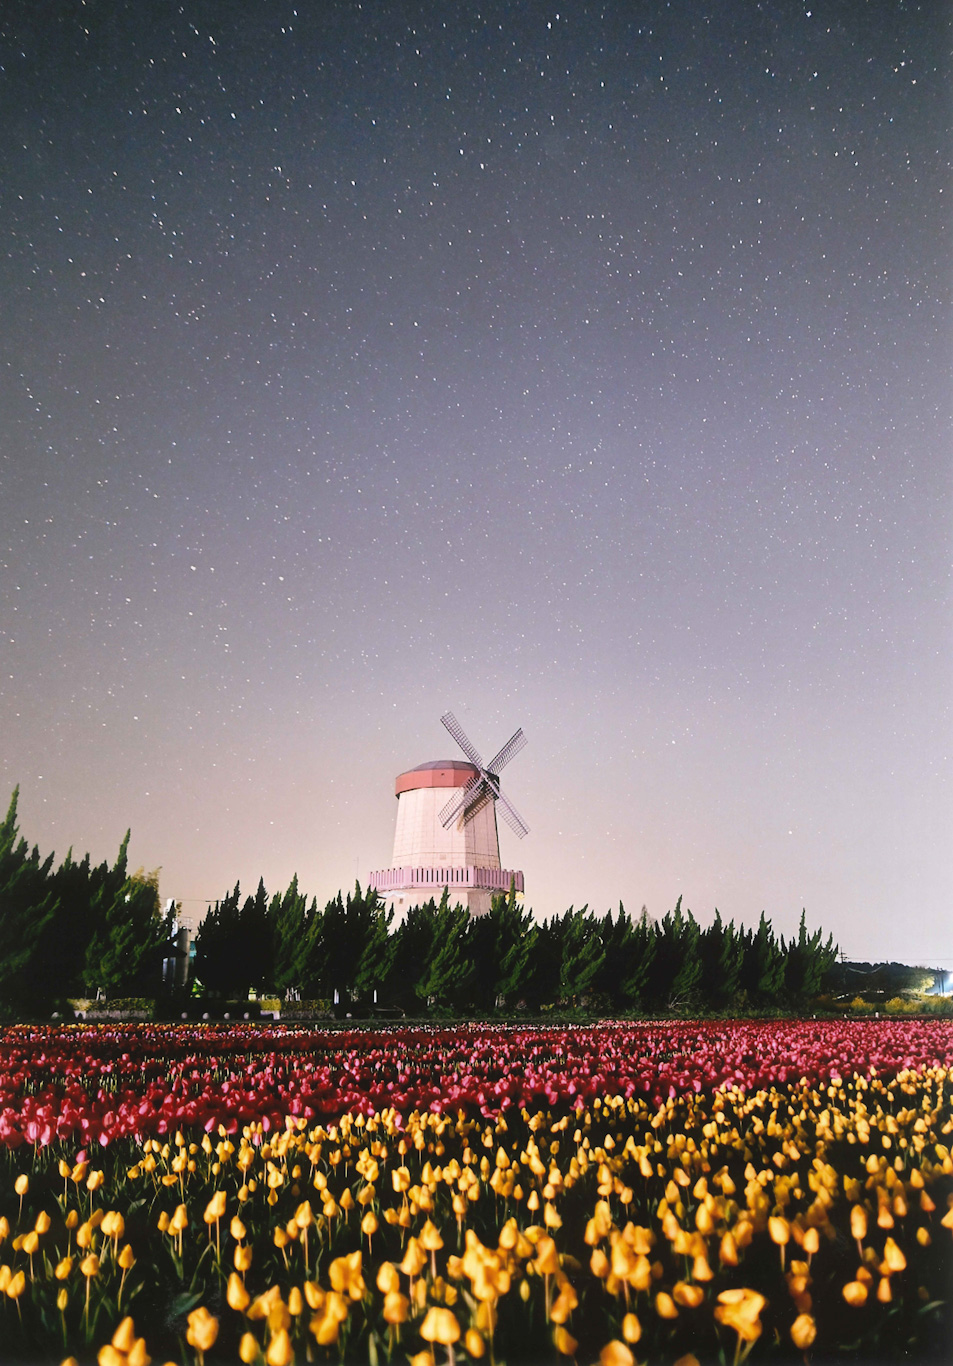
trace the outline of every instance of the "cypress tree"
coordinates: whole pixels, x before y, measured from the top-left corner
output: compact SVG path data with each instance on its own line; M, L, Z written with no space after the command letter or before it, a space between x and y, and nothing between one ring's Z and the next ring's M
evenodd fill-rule
M742 982L751 1000L760 1005L777 1005L784 983L786 961L783 949L776 939L771 925L762 911L757 932L747 940L742 971Z
M700 929L691 912L682 912L682 898L679 897L673 911L667 913L658 926L656 964L651 983L652 998L661 1006L674 1010L684 1010L696 1003L703 970L700 949Z
M13 792L7 813L0 827L0 1007L12 1013L25 1009L36 1011L48 1003L53 985L45 977L42 950L46 934L58 918L59 906L55 888L49 878L53 855L41 862L37 846L31 850L19 834L17 822L19 786Z
M158 988L161 958L170 936L171 926L165 923L161 914L158 886L158 869L148 875L141 869L124 880L109 899L100 898L96 927L87 948L85 960L85 977L92 987L102 989L106 997L141 993ZM127 832L117 865L125 866L125 855L129 837Z
M716 907L714 923L701 933L700 951L703 968L701 990L705 1001L713 1008L726 1008L735 1003L739 993L745 948L743 936L736 931L733 923L724 924Z
M432 1007L443 1009L458 1001L469 982L472 966L467 949L468 911L459 905L449 906L449 889L445 888L434 919L434 933L428 957L422 965L416 980L415 989L418 998Z
M280 995L291 989L299 989L306 965L304 952L307 941L307 898L299 891L296 873L284 894L275 893L270 903L269 912L273 957L272 978L275 989Z
M806 927L806 911L802 909L797 940L792 942L787 949L784 980L786 989L792 1000L800 1004L810 1001L820 994L825 977L836 960L838 949L830 935L825 945L822 939L822 932L819 928L813 935L808 935Z
M239 924L240 884L236 883L232 891L207 912L197 932L194 968L196 978L210 992L224 995L240 992L243 988L241 961L242 949Z
M598 932L595 918L585 905L578 913L571 907L566 914L563 932L559 984L559 994L562 999L571 1000L574 1004L591 990L604 962L604 948Z

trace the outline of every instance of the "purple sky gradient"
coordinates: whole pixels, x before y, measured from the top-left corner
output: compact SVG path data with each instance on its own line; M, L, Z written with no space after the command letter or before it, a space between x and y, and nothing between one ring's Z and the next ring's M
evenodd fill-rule
M132 862L162 867L161 891L195 909L233 886L283 888L293 875L321 900L390 862L398 771L454 752L438 718L449 707L487 754L522 724L530 741L503 784L532 831L523 843L501 828L503 863L525 869L528 901L541 916L583 903L663 914L681 893L693 912L794 930L802 907L853 956L953 966L953 801L951 797L950 86L948 7L915 3L460 5L50 3L10 0L0 22L0 789L21 785L21 829L42 848L112 857L130 824Z

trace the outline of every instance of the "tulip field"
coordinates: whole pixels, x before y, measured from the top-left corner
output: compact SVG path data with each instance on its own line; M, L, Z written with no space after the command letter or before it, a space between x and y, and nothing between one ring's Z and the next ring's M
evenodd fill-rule
M11 1027L0 1030L0 1361L75 1361L117 1366L370 1362L417 1366L551 1362L629 1366L646 1363L945 1361L953 1343L953 1021L864 1021L609 1023L583 1027L472 1026L325 1030L239 1025Z

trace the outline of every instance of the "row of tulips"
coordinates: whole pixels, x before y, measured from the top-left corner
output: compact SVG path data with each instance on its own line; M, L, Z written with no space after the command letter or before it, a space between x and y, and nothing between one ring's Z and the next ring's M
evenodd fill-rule
M953 1337L949 1303L953 1272L953 1071L947 1063L850 1070L847 1058L828 1057L828 1072L754 1086L685 1087L664 1098L609 1089L592 1096L566 1091L547 1104L421 1109L342 1110L332 1120L290 1115L280 1125L190 1126L80 1149L61 1140L9 1147L0 1161L0 1357L98 1361L99 1366L149 1366L149 1360L274 1366L354 1360L432 1366L469 1362L557 1361L627 1366L640 1362L826 1361L942 1357ZM526 1031L510 1031L527 1047L569 1050L574 1036L551 1030L534 1045ZM758 1036L776 1060L789 1046L783 1025ZM659 1027L653 1035L675 1060L685 1036ZM128 1056L112 1055L126 1076L138 1063L128 1036L113 1035ZM48 1056L63 1057L76 1033L49 1040ZM472 1030L444 1047L474 1053ZM268 1055L273 1070L296 1060L284 1049ZM607 1049L618 1050L621 1032L605 1030ZM501 1030L493 1036L509 1051L514 1039ZM415 1067L404 1055L392 1055L394 1066ZM543 1066L529 1051L523 1068Z
M953 1065L953 1021L856 1021L852 1022L612 1024L576 1029L471 1026L466 1028L321 1031L242 1026L198 1027L167 1026L50 1028L16 1027L0 1031L0 1145L45 1145L61 1139L81 1146L104 1145L122 1138L162 1137L182 1126L213 1132L223 1123L233 1136L247 1122L280 1129L287 1114L322 1123L346 1112L370 1114L391 1108L405 1115L416 1109L455 1113L459 1108L488 1118L515 1109L568 1105L583 1109L605 1094L644 1100L654 1107L688 1091L710 1094L719 1087L757 1088L806 1080L818 1085L873 1068L882 1076L907 1068Z

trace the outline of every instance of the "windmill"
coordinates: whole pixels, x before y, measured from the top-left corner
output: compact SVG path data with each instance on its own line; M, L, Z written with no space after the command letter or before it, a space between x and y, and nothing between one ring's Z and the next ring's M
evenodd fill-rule
M488 912L493 894L508 892L512 884L520 894L524 886L523 872L501 868L496 812L498 804L508 826L522 839L529 828L501 788L499 773L527 743L520 728L486 765L451 711L439 718L467 759L430 761L398 775L395 786L398 804L392 868L371 873L369 879L400 918L412 905L440 896L447 887L452 905L459 902L476 915Z
M488 801L499 803L507 823L521 840L529 831L528 826L500 789L499 774L509 761L526 746L527 740L520 727L486 766L452 712L448 711L440 717L442 723L479 772L471 777L460 793L451 798L440 812L439 817L444 827L448 828L462 815L465 820Z

